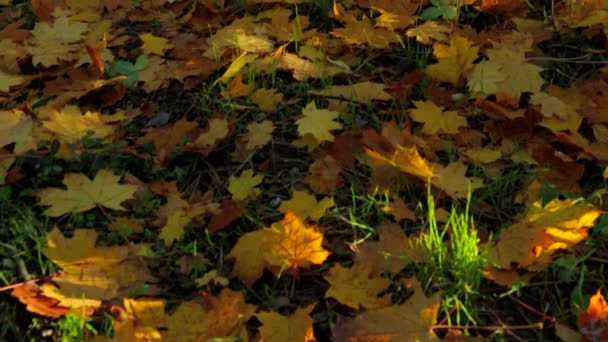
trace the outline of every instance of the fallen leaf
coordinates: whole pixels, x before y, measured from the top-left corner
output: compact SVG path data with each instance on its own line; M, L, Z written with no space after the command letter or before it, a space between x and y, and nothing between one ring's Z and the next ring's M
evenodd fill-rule
M335 204L333 198L326 197L319 201L314 196L302 191L294 190L290 200L282 202L278 210L283 213L292 212L303 220L310 218L313 221L318 221L321 217L325 215L326 210L334 206Z
M410 110L410 115L414 121L425 123L422 129L423 133L430 135L439 133L452 134L457 134L460 127L467 127L467 122L465 118L461 116L455 111L444 111L439 107L430 101L414 101L415 109Z
M307 227L301 219L293 213L287 212L282 220L271 225L271 227L264 230L263 239L263 243L265 247L264 254L265 261L270 265L278 267L282 270L290 270L295 271L301 267L307 267L314 264L322 264L331 253L322 247L323 235L315 226Z
M259 247L264 245L265 232L261 230L256 231L243 234L229 253L227 257L235 258L236 260L233 270L233 273L248 286L252 286L255 281L261 276L266 265L266 262L264 256L264 249Z
M163 334L163 340L170 341L182 341L189 342L206 341L218 338L230 338L228 337L240 338L247 336L246 327L246 322L255 311L255 307L250 304L246 304L242 293L233 291L229 289L225 289L217 296L207 296L203 302L197 301L192 301L182 302L174 313L167 318L167 329Z
M334 327L332 335L334 341L338 342L347 341L352 342L395 341L411 342L420 341L435 341L440 339L434 333L432 328L436 321L440 305L440 294L436 293L428 299L420 286L415 282L413 295L405 303L378 309L366 311L354 318L340 318Z
M389 280L372 274L372 263L355 263L350 269L337 264L330 269L329 273L324 276L325 280L329 282L330 286L325 295L325 298L333 298L341 303L357 310L366 309L375 309L385 307L391 304L390 298L384 296L380 297L379 294L383 291L387 289L390 284Z
M355 254L355 264L362 263L368 263L373 266L371 276L377 276L385 272L396 274L411 262L416 261L421 261L425 259L424 251L417 238L413 237L407 237L401 228L398 224L390 221L385 221L380 224L376 230L379 237L378 241L366 241L356 246L357 251Z
M134 194L137 189L136 185L123 185L118 183L121 177L114 175L112 171L101 169L96 175L93 182L84 174L65 174L63 182L67 188L66 190L55 188L47 188L36 193L40 200L39 205L46 206L51 206L45 211L45 215L55 217L72 212L81 212L89 210L97 206L101 206L116 210L126 210L119 204L128 199L132 199Z
M309 342L312 335L313 327L313 320L309 315L315 305L311 305L306 308L299 308L288 317L275 312L262 312L255 315L262 324L260 331L262 341L276 342L283 341L298 341Z
M330 155L325 155L324 157L313 162L310 166L309 170L310 174L304 178L304 183L310 185L311 189L317 194L325 194L339 189L342 184L342 180L340 176L342 169L341 165Z
M228 188L229 191L232 195L232 199L236 201L243 201L250 197L255 197L259 190L255 189L263 180L263 176L259 175L254 176L254 171L251 169L247 169L240 174L240 176L236 177L234 175L230 177Z
M315 102L313 101L307 104L302 110L303 117L297 120L298 128L298 133L302 136L309 134L315 138L318 142L329 141L333 141L334 137L331 131L341 129L342 125L334 120L339 116L339 113L325 109L317 109Z

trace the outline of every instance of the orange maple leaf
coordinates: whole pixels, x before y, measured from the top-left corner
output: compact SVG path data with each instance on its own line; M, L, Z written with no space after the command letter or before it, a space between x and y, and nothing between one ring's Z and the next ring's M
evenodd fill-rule
M270 228L264 230L263 241L265 247L264 258L269 265L280 267L284 269L295 271L298 267L307 267L312 264L322 264L331 253L322 247L323 235L315 226L307 227L301 219L291 212L287 212L282 221L274 223Z

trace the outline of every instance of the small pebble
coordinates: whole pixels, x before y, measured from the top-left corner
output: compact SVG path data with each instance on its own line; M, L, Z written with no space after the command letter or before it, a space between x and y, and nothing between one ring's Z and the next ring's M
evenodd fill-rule
M271 200L269 204L270 204L270 206L274 208L278 207L281 203L281 198L277 197L272 200Z

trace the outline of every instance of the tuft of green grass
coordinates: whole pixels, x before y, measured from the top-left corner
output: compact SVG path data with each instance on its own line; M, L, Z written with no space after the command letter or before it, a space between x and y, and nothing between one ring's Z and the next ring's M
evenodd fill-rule
M451 318L450 311L455 310L457 324L461 324L463 319L461 315L465 315L469 322L475 323L474 313L472 313L473 303L479 294L482 280L482 271L486 264L486 258L484 253L478 246L480 241L475 228L474 221L470 214L471 192L468 193L466 205L464 211L459 211L453 206L448 221L443 227L439 227L435 213L434 199L431 193L429 184L427 201L428 213L428 232L421 237L421 243L427 254L427 261L422 264L421 271L432 284L444 293L443 302L449 325Z

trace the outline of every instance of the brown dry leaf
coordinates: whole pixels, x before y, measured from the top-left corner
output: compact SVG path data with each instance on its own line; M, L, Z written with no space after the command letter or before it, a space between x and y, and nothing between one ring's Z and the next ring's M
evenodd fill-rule
M306 226L302 219L297 216L293 213L287 212L282 221L273 223L270 228L265 229L263 234L264 256L265 261L270 265L278 267L282 270L286 270L297 271L298 268L305 267L316 264L322 264L331 253L322 247L323 235L316 226Z
M357 252L355 255L355 264L362 263L368 263L372 265L372 276L376 276L385 272L396 273L413 261L421 261L425 259L424 251L417 238L407 237L401 228L397 223L389 221L383 221L376 230L379 236L379 241L366 241L356 246Z
M413 210L409 208L405 202L399 197L396 194L391 196L392 201L383 209L383 211L393 216L396 221L400 222L406 219L415 222L417 221L416 214Z
M255 315L262 324L260 331L262 341L274 342L289 341L301 341L305 342L314 341L313 328L313 320L309 315L314 308L314 304L304 308L299 308L288 317L275 312L262 312Z
M428 299L419 284L415 281L414 288L414 294L403 304L367 311L354 318L340 318L333 330L333 340L337 342L366 342L389 341L411 342L420 341L435 341L439 340L431 329L436 322L440 305L440 293L436 293Z
M198 125L195 121L190 122L185 119L181 119L163 128L148 128L143 130L147 133L136 140L136 144L140 146L147 143L154 142L156 153L154 160L157 165L162 165L171 154L173 150L177 145L185 143L185 140Z
M167 341L177 341L192 342L205 341L216 338L242 338L247 336L246 327L245 323L255 311L255 306L246 303L242 293L233 291L229 289L225 289L217 296L206 296L202 302L200 300L181 303L175 312L167 318L167 329L163 334L163 339Z
M118 217L113 219L111 224L108 227L110 230L118 232L125 235L129 235L138 233L142 233L144 230L144 219L139 219L132 217Z
M357 310L366 309L375 309L388 306L391 302L387 296L378 297L381 292L387 289L391 282L387 279L373 274L371 262L356 263L350 268L346 268L338 264L334 265L324 277L330 286L325 295L325 298L333 298L342 304L346 305Z
M540 202L535 202L521 222L516 223L508 228L504 229L496 241L484 244L488 251L488 258L489 262L499 268L509 270L513 265L533 271L539 271L544 269L552 263L554 255L560 250L567 250L587 237L587 230L600 215L601 211L583 202L578 202L573 199L562 200L554 199L543 207Z
M343 167L330 155L325 155L324 157L313 162L310 166L309 170L310 174L304 178L304 183L310 186L314 193L319 194L326 194L338 190L342 184L342 179L340 175Z
M219 210L220 212L211 216L207 229L209 233L213 233L220 230L225 228L240 217L244 209L244 206L238 203L231 200L224 200L220 205Z

